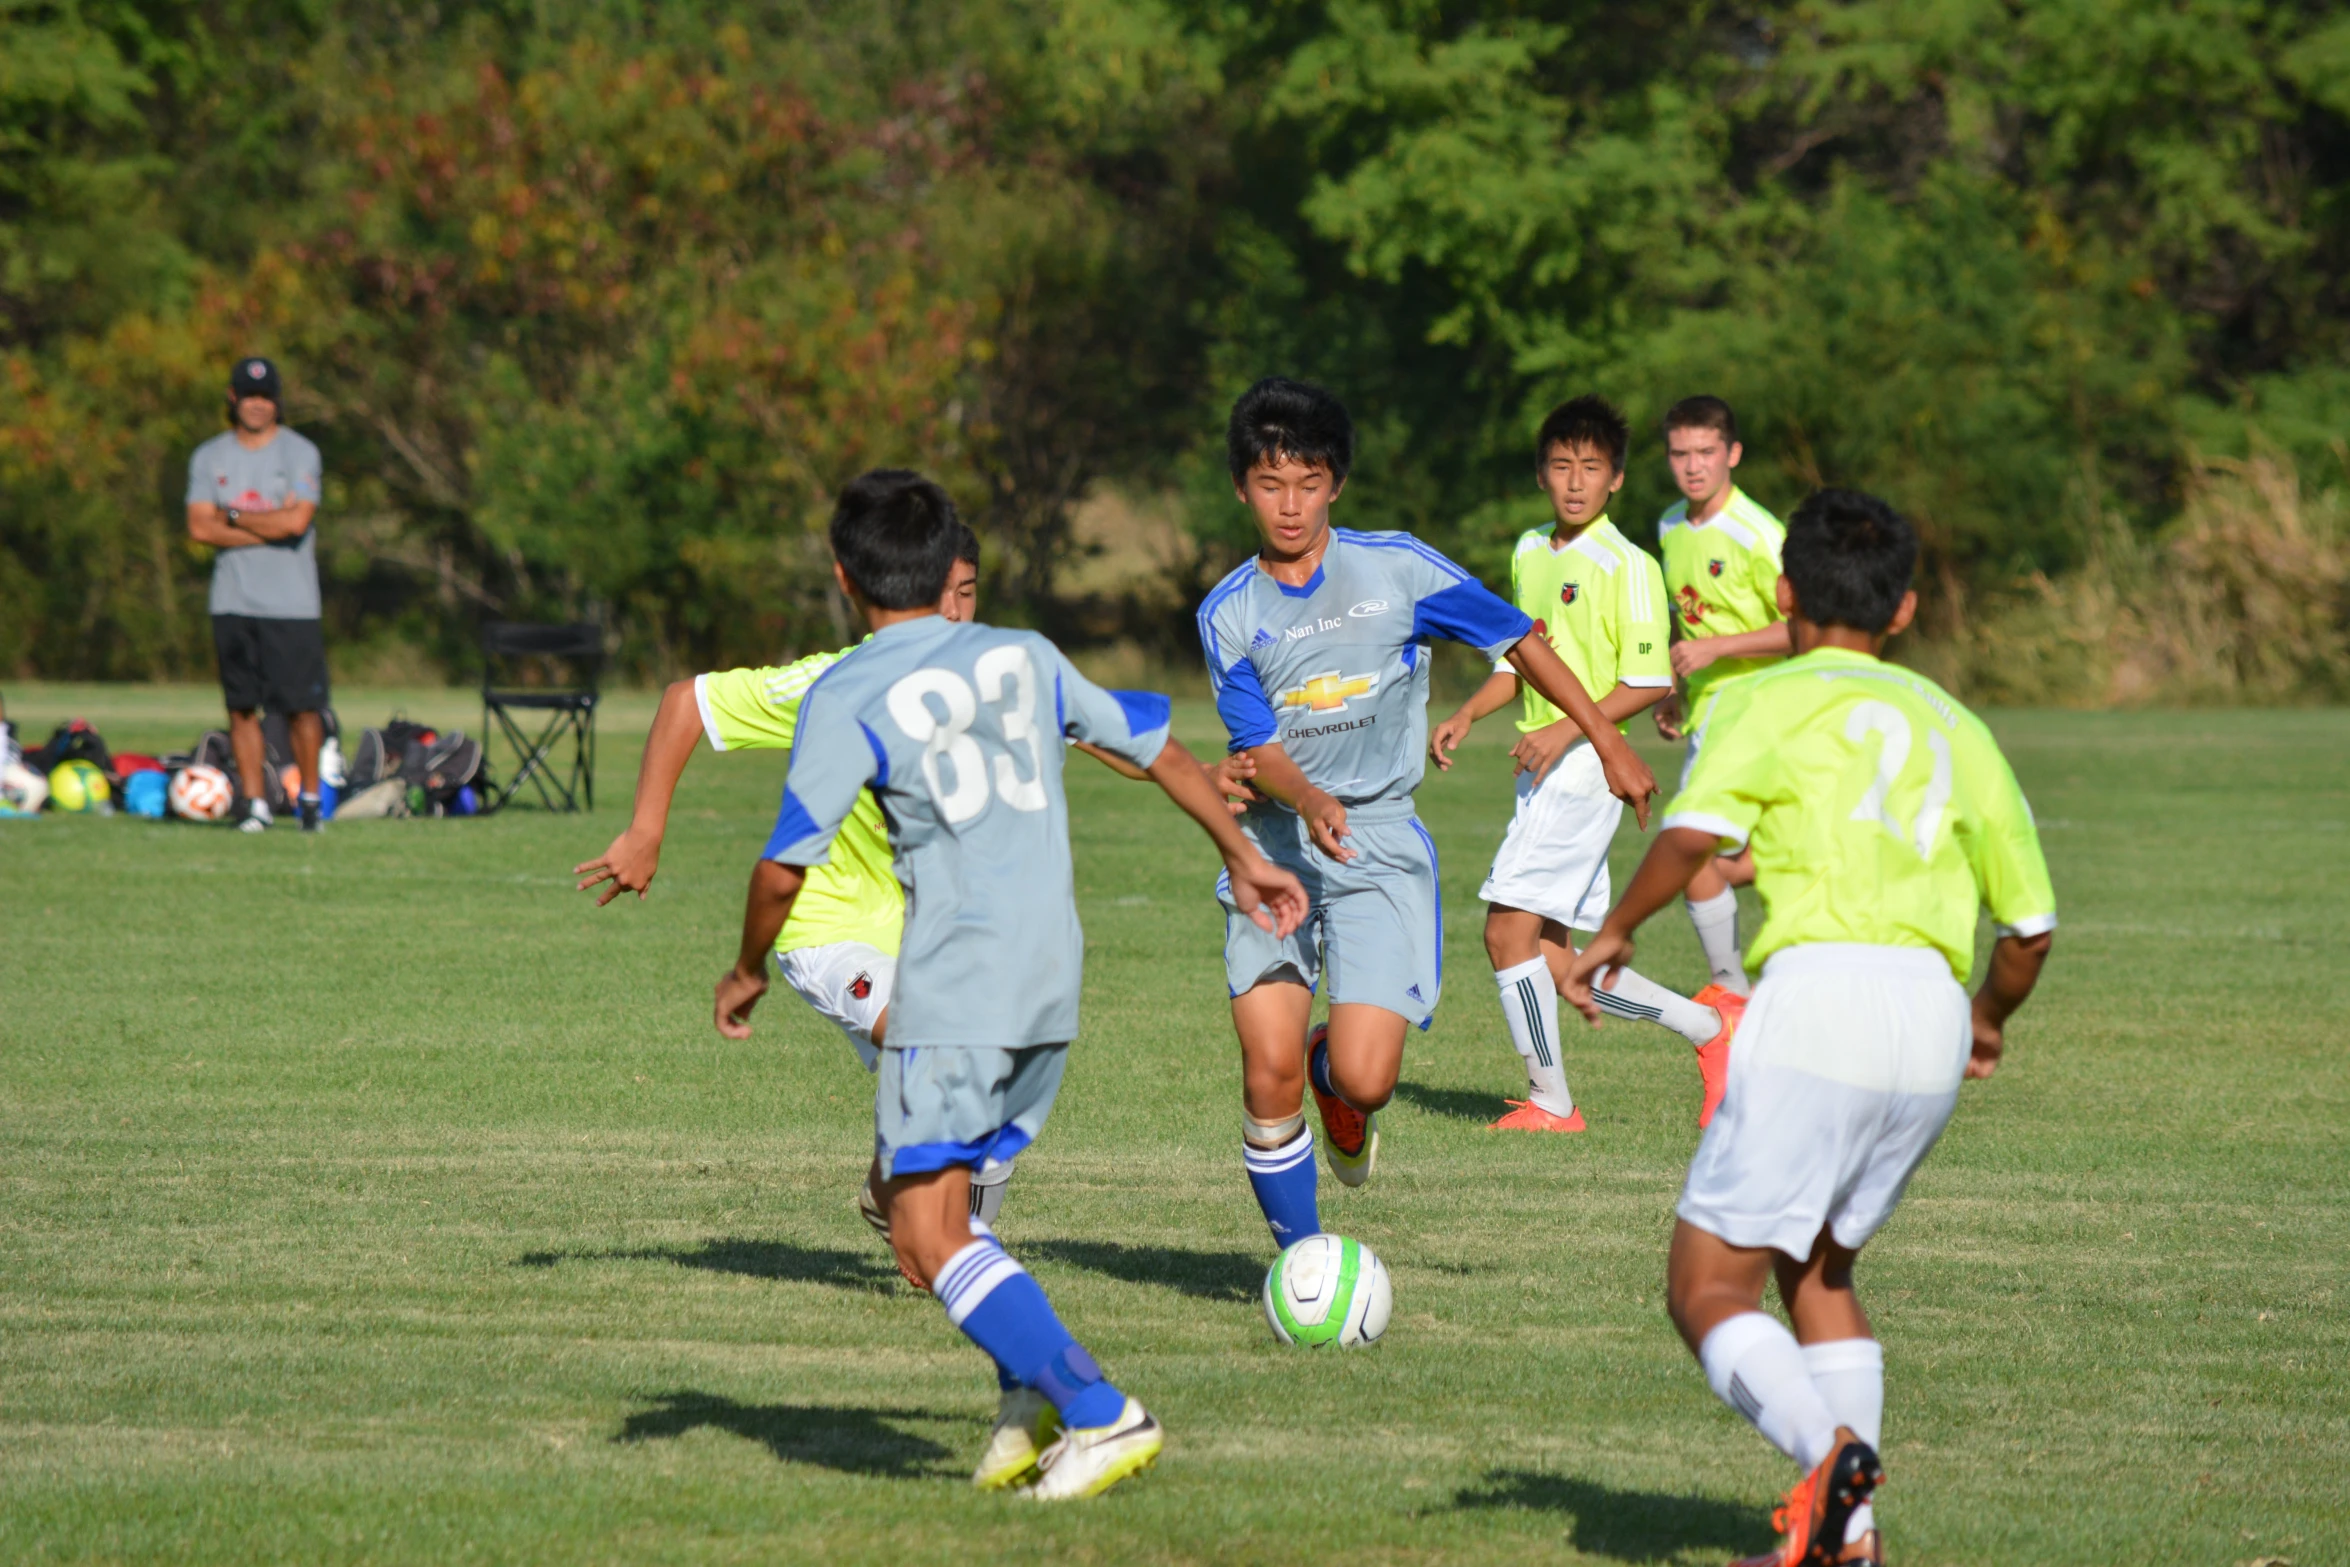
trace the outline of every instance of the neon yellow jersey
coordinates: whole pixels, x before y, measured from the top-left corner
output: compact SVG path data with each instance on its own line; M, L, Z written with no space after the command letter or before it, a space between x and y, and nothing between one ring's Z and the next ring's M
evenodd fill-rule
M863 942L894 956L899 950L904 917L904 892L893 870L893 857L880 809L870 791L861 794L834 842L828 863L808 868L806 882L775 944L778 953L848 941ZM801 700L820 675L843 656L846 650L812 655L789 665L727 670L696 676L695 694L705 732L714 750L788 749L793 742Z
M1552 527L1531 528L1519 539L1512 557L1512 598L1516 607L1541 625L1550 644L1596 702L1620 684L1638 687L1667 687L1671 682L1663 576L1655 560L1602 516L1563 547L1554 547ZM1524 708L1517 728L1529 733L1566 717L1527 682L1520 681ZM1505 659L1494 666L1503 671L1510 667Z
M1696 638L1757 631L1782 620L1776 604L1776 582L1781 572L1784 527L1774 515L1733 485L1728 502L1714 517L1694 526L1686 520L1687 501L1677 502L1660 517L1659 532L1664 578L1683 637ZM1688 678L1686 728L1693 732L1702 721L1711 694L1722 682L1780 662L1775 656L1720 659Z
M1977 908L1987 907L2002 934L2032 935L2055 928L2055 900L2028 804L1988 729L1929 679L1857 652L1821 648L1725 686L1692 743L1682 789L1668 807L1662 826L1704 829L1733 847L1751 843L1765 920L1745 958L1751 973L1781 948L1818 942L1937 948L1963 984L1972 965Z

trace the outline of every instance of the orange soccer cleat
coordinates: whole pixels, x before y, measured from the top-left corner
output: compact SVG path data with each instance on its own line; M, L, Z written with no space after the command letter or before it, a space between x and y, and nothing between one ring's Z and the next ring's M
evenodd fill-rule
M1486 1130L1519 1130L1540 1132L1579 1133L1588 1129L1578 1107L1563 1118L1532 1102L1505 1099L1505 1104L1515 1107L1488 1126Z
M1780 1546L1769 1553L1740 1559L1730 1567L1843 1567L1880 1561L1875 1530L1848 1546L1844 1538L1853 1512L1869 1500L1885 1478L1876 1451L1845 1426L1837 1428L1835 1446L1824 1461L1795 1485L1772 1517L1784 1537Z
M1325 1134L1323 1140L1324 1153L1334 1176L1348 1187L1360 1187L1368 1180L1375 1166L1379 1139L1377 1115L1361 1112L1336 1095L1324 1092L1316 1081L1315 1058L1327 1055L1328 1024L1317 1025L1309 1034L1307 1084L1314 1097Z
M1712 1039L1696 1048L1703 1086L1703 1099L1698 1124L1701 1129L1709 1126L1726 1092L1730 1045L1748 1002L1747 998L1716 984L1709 984L1691 998L1697 1004L1714 1008L1721 1019L1722 1027Z

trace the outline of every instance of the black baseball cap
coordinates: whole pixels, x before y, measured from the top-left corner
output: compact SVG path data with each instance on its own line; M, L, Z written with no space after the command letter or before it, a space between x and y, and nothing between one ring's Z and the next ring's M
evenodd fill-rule
M231 398L264 397L274 402L281 401L279 373L273 363L266 358L248 357L238 361L231 374L229 386Z

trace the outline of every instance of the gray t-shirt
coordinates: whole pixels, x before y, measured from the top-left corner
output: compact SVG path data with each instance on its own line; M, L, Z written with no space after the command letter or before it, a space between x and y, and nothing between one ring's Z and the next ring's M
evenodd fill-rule
M884 812L906 901L901 951L889 1010L888 1048L1021 1047L1068 1042L1077 1031L1084 943L1076 912L1063 780L1064 739L1079 739L1147 768L1169 737L1169 699L1152 693L1106 692L1085 679L1049 641L1037 634L928 616L887 626L836 662L803 697L785 793L765 858L794 866L826 863L832 839L868 786Z
M272 510L296 500L321 501L322 471L317 446L293 430L280 426L271 440L258 449L245 448L229 430L203 443L190 458L187 503L209 502L225 509ZM322 613L315 559L315 522L297 538L280 542L221 549L217 555L210 593L209 612L275 619L316 620Z

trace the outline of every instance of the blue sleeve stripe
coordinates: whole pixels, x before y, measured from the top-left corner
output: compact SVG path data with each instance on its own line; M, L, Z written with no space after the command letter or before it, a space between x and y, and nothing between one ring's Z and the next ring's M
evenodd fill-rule
M1110 694L1123 710L1130 736L1140 738L1163 728L1171 728L1171 699L1157 692L1121 690L1112 690Z
M1235 751L1269 743L1277 736L1278 724L1253 663L1243 659L1235 662L1217 696L1216 707L1230 735L1229 749Z
M1241 592L1256 569L1253 561L1244 562L1217 585L1202 603L1197 618L1202 650L1210 677L1212 691L1220 692L1225 675L1219 638L1215 632L1214 618L1225 602Z
M1532 632L1533 619L1480 584L1466 580L1420 600L1414 610L1413 637L1441 636L1472 646L1492 657Z
M774 859L818 832L817 824L809 811L787 786L783 793L774 829L762 854L762 858Z
M883 742L872 728L860 719L859 726L864 735L875 762L875 772L872 782L875 787L886 787L889 779L889 767L887 754Z

